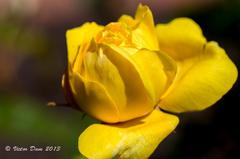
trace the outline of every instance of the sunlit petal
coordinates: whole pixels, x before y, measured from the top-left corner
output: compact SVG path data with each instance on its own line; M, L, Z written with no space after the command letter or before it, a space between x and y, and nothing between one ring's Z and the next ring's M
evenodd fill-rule
M141 159L148 158L152 153L161 141L173 131L178 123L178 119L176 116L164 113L158 110L154 110L152 113L144 117L139 118L126 122L118 124L111 125L103 124L94 124L89 127L80 135L79 140L79 148L80 152L88 158L95 159L125 158L137 159Z
M221 98L232 86L236 80L237 76L237 69L225 52L216 42L209 42L208 44L203 36L200 28L193 20L186 18L180 18L174 20L168 24L160 24L156 27L158 34L160 50L169 55L177 62L177 68L178 68L175 80L168 90L161 98L160 107L171 112L181 112L199 110L205 109L213 104Z

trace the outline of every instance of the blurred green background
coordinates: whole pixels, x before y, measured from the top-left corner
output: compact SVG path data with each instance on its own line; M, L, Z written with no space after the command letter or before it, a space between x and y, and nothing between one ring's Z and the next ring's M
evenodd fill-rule
M240 69L240 0L153 0L133 1L123 0L119 1L113 0L6 0L0 0L0 159L10 159L14 158L27 159L37 158L54 159L66 159L79 158L79 153L77 149L77 142L79 134L90 124L96 121L88 117L84 117L82 113L70 108L58 107L46 107L47 101L65 102L61 88L61 78L66 66L67 49L65 43L65 34L66 30L80 25L87 21L95 21L104 25L112 21L116 21L123 13L133 15L139 2L149 5L153 12L156 23L169 21L177 17L191 17L202 27L204 35L210 40L217 40ZM181 122L177 129L161 144L151 158L156 159L182 158L189 159L227 159L239 155L240 147L237 138L239 136L238 123L239 91L239 81L231 91L221 100L212 107L202 112L180 114ZM52 146L61 146L61 150L57 152L7 152L3 149L6 145L22 147L32 145L41 147Z

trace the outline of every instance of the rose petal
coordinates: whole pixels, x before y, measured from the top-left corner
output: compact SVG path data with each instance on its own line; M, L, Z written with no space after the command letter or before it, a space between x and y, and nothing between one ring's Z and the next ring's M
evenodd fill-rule
M200 110L204 109L210 106L220 99L232 86L236 80L237 76L237 70L235 66L228 57L223 49L215 42L206 43L206 41L199 26L193 21L187 18L178 18L167 24L159 24L156 28L158 33L160 49L172 57L177 63L178 68L175 80L171 86L161 98L160 107L171 112L180 112Z
M80 135L79 140L79 148L80 152L88 158L95 159L123 158L132 158L137 159L148 158L152 153L161 141L173 131L178 123L179 120L176 116L165 113L155 109L152 113L144 117L139 118L126 122L118 124L111 125L103 124L94 124L89 127Z

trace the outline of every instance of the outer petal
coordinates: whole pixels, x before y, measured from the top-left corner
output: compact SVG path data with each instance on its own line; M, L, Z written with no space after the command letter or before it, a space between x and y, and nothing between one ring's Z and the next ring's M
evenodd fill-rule
M85 43L89 43L94 36L96 36L96 35L99 31L103 29L103 26L97 25L97 24L93 22L91 23L86 23L79 27L72 29L68 30L66 34L67 41L68 53L68 59L69 63L72 63L75 59L78 52L79 47L83 45Z
M152 113L147 116L119 124L112 125L100 124L94 124L89 127L80 135L79 140L79 149L82 154L89 158L94 159L99 159L122 158L141 159L148 158L161 141L171 132L173 131L178 123L178 119L176 116L164 113L158 110L154 110Z
M223 49L219 47L216 42L211 42L207 43L201 32L200 27L196 23L189 19L185 18L179 18L168 24L161 24L157 26L157 30L159 39L159 43L161 50L169 54L172 58L176 60L178 69L175 80L171 86L161 98L160 107L171 112L179 112L201 110L206 108L213 104L223 96L232 86L236 80L237 76L237 70L235 66L228 57Z
M181 62L183 60L194 57L194 56L198 56L201 54L203 47L206 42L206 40L203 35L200 26L192 20L188 18L178 18L167 24L157 24L156 28L157 32L160 50L164 51L166 53L176 60Z
M114 122L119 122L119 116L118 109L115 104L111 97L109 95L104 87L99 83L95 81L88 80L84 78L79 74L75 72L71 72L69 75L69 82L73 96L76 102L81 108L83 110L92 116L102 121L115 123Z
M133 42L139 49L144 48L151 50L157 50L159 49L158 44L155 27L151 10L146 6L144 6L140 4L137 9L135 16L135 18L134 20L131 16L125 15L121 16L119 19L119 21L124 23L128 25L132 30L132 40Z
M93 81L97 81L103 85L109 94L116 104L117 105L126 105L126 103L125 88L124 83L117 69L101 50L98 51L100 52L93 52L95 53L89 52L87 53L84 60L85 68L85 72L86 78L88 78Z

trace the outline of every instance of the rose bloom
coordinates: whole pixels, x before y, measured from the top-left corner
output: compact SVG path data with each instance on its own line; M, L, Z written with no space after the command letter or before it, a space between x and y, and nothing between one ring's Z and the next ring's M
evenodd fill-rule
M79 149L82 154L88 158L93 159L128 158L141 159L148 158L157 146L170 132L174 130L178 122L177 116L162 112L159 108L174 113L202 110L212 105L222 97L232 86L236 80L237 76L237 69L225 52L215 41L207 42L199 26L192 20L188 18L178 18L167 24L158 24L155 26L150 9L146 6L139 5L134 18L130 16L126 15L121 16L117 22L113 22L103 26L93 23L86 23L79 27L67 31L68 61L68 68L63 77L62 84L65 90L69 103L85 112L89 115L105 123L103 124L94 124L89 127L80 135L79 142Z

